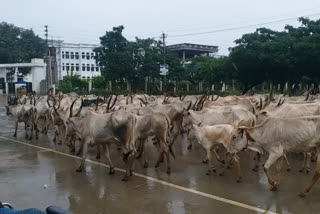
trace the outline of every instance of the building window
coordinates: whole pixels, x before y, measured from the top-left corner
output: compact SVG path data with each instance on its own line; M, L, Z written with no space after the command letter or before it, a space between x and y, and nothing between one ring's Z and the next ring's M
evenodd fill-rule
M70 71L69 63L66 63L66 68L68 74L69 69Z
M96 72L99 72L99 67L97 65L96 70Z
M76 64L76 71L79 71L79 64Z
M86 55L87 60L91 59L90 58L89 52L87 52Z
M90 64L87 64L87 71L90 71Z
M85 79L87 77L83 76L82 75L82 79Z
M94 64L91 64L91 71L94 71Z
M87 79L90 79L89 75L88 77L87 75Z
M71 52L71 59L74 59L74 52Z
M71 67L71 71L74 71L74 64L72 62Z
M66 64L62 63L63 66L62 67L63 72L65 69L65 65Z
M62 58L64 59L65 58L65 54L63 50L62 52Z
M82 59L85 59L85 52L82 52Z
M95 57L93 51L91 54L91 59L95 59L93 58Z
M66 52L65 58L68 59L69 59L69 52Z
M75 52L75 59L79 59L79 53L77 52Z
M85 64L82 64L82 71L85 71Z

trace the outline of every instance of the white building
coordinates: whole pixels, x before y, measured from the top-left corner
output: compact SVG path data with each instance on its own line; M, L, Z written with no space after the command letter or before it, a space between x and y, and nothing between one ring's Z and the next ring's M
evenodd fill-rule
M53 41L49 43L51 54L51 67L53 75L54 80L62 80L64 76L74 75L76 74L80 75L82 79L91 79L96 76L101 76L101 69L97 64L95 58L95 53L93 50L94 48L99 47L99 45L85 44L65 43L62 41Z
M26 87L28 92L36 91L38 93L43 93L47 90L45 89L41 91L41 82L46 81L46 64L43 59L38 59L34 58L36 59L32 59L30 63L18 63L0 64L0 93L12 94L16 93L18 88L22 86ZM19 68L30 68L30 73L24 76L19 72ZM11 70L15 71L10 78L11 79L7 79L8 77L7 73Z

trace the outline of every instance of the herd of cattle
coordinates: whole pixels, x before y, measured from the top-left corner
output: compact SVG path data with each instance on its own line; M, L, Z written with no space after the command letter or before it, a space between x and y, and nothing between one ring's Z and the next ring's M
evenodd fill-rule
M79 143L78 155L82 155L81 165L77 169L78 173L83 170L89 146L96 146L98 159L102 148L110 168L109 174L114 174L114 166L110 157L110 144L117 144L118 149L122 151L121 158L125 161L127 166L124 181L128 180L131 175L135 159L143 157L144 161L144 167L148 167L148 161L146 157L144 147L145 143L151 142L158 147L159 154L155 167L166 159L167 174L171 173L170 158L175 156L172 146L177 140L179 135L186 134L189 140L188 150L192 148L193 143L198 142L206 151L206 156L202 161L208 165L207 175L211 174L216 171L214 162L219 161L226 167L237 166L237 181L240 182L242 178L240 159L237 153L250 150L256 152L254 170L257 170L260 164L260 156L265 154L269 156L263 166L272 190L276 190L279 184L270 173L270 167L285 160L290 171L290 164L285 154L290 153L304 153L303 167L300 171L310 172L310 161L317 161L315 172L311 182L299 196L305 196L320 177L320 123L320 103L317 96L312 96L288 97L277 95L231 96L224 97L203 95L179 97L138 95L118 96L112 95L101 98L92 95L80 96L74 93L65 94L59 93L55 95L49 93L45 96L36 95L19 97L12 96L8 97L7 114L12 114L15 121L15 131L14 136L16 138L18 123L25 123L25 137L31 139L35 136L37 140L39 132L47 134L50 124L55 127L54 143L65 144L70 147L70 152L75 152Z

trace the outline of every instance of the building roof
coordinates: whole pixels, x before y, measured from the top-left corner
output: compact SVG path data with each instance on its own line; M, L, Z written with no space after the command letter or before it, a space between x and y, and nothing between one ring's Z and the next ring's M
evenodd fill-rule
M194 57L195 55L208 54L214 54L218 52L218 46L205 45L197 44L186 43L182 43L180 44L170 45L166 46L167 49L177 53L181 56L184 51L185 53L186 58Z

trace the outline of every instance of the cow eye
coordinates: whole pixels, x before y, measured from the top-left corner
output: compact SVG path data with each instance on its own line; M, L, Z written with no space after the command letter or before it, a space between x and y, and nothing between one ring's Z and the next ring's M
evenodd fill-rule
M233 136L232 137L233 140L237 138L236 137L235 135Z

